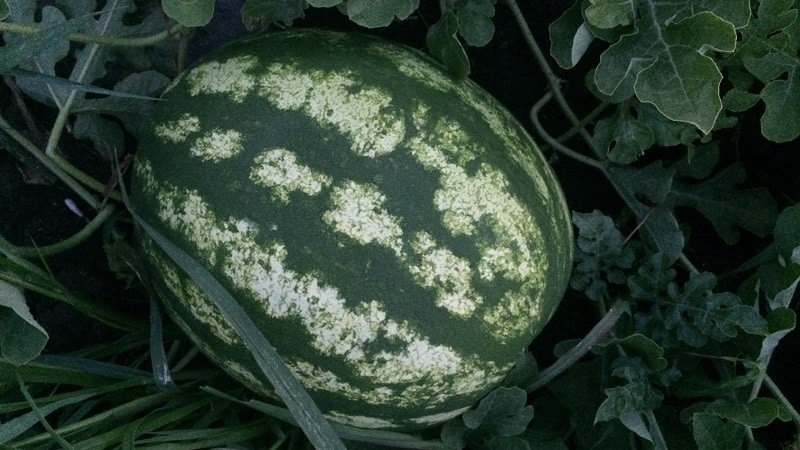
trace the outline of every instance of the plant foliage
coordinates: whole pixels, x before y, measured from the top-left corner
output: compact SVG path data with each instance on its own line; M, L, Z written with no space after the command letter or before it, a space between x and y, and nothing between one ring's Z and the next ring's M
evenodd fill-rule
M193 32L208 25L221 10L215 0L110 1L66 1L0 0L0 71L5 81L0 118L0 144L23 163L62 181L88 211L85 227L59 243L39 246L0 239L0 446L15 448L204 448L234 444L246 448L293 448L306 431L313 442L358 442L413 448L565 449L570 448L758 448L757 429L788 421L800 433L798 406L772 379L772 357L795 327L800 269L800 210L798 192L775 191L750 176L729 142L739 133L768 150L773 142L796 146L800 135L800 5L796 0L578 0L567 2L548 24L549 55L539 49L540 4L529 5L524 14L514 0L442 0L433 14L419 0L243 0L238 21L250 31L301 24L311 7L346 19L365 31L422 22L426 49L458 78L472 74L475 48L491 45L501 13L515 21L514 39L524 40L552 88L531 109L532 125L551 151L596 169L615 192L622 209L573 213L577 244L568 302L576 316L597 314L594 327L549 343L554 350L525 355L505 383L466 413L439 428L412 435L361 430L328 423L290 399L288 409L252 398L202 359L165 317L163 321L127 236L134 218L115 187L126 166L130 143L145 123L154 100L182 69ZM129 313L130 305L101 303L66 288L48 268L54 254L68 251L102 229L109 263L134 295L153 305L149 318ZM42 296L69 304L82 314L120 330L115 339L66 354L42 353L51 336L32 313L29 299ZM72 164L60 153L65 134L91 148L89 157L117 167L109 180L97 180ZM275 355L261 352L262 365L290 394L303 397ZM557 140L541 125L540 116L563 115L572 128ZM556 75L580 75L586 90L576 98L561 90ZM718 248L739 255L736 261L713 265ZM239 331L253 340L264 338L245 323ZM540 370L537 358L556 361ZM582 119L575 116L588 106L595 109Z

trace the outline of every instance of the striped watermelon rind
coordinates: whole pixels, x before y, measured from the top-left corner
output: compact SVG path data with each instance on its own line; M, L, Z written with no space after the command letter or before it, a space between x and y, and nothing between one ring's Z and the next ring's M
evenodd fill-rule
M459 415L501 382L520 355L553 314L566 288L572 261L572 234L568 210L556 177L522 126L495 100L470 80L454 80L440 66L416 51L394 43L362 35L313 30L293 30L240 40L218 49L176 79L158 105L151 130L141 139L132 182L131 201L143 219L201 263L233 294L330 419L364 428L418 429ZM173 319L211 359L252 390L271 397L273 391L239 338L210 300L144 233L138 238L158 291Z

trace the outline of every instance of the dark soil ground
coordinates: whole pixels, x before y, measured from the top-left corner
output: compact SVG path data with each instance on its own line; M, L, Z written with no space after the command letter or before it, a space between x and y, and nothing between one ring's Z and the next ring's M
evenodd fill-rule
M69 236L84 225L86 221L66 207L65 200L75 198L67 188L47 178L0 147L0 234L12 243L46 245ZM472 78L492 93L524 123L529 123L529 109L546 91L545 83L511 17L506 8L498 7L495 37L488 47L469 50L473 71ZM748 119L723 142L723 159L742 162L746 167L751 185L767 187L781 201L800 199L800 151L788 145L776 145L761 140L756 119ZM100 232L74 250L47 260L47 266L66 287L100 301L133 304L144 302L135 292L129 292L108 266ZM75 312L69 306L30 294L29 298L34 315L51 334L46 352L57 353L72 350L113 338L115 332ZM587 212L597 208L614 216L622 206L610 187L589 169L561 158L554 163L573 210ZM703 268L732 267L731 261L746 260L762 242L746 235L746 244L727 248L703 220L686 211L683 219L692 223L691 258ZM770 374L795 406L800 406L800 365L796 362L800 351L800 331L795 330L783 339L771 363ZM209 48L246 31L233 17L239 12L237 2L218 2L222 4L211 26L196 35L191 56L196 56ZM400 40L418 48L424 47L424 30L437 16L434 10L424 5L415 18L377 33L389 38ZM77 165L102 180L110 177L111 167L94 154L87 142L72 142L66 137L61 150ZM559 14L562 6L553 1L534 1L536 10L528 12L541 46L548 48L546 25ZM757 432L757 439L772 449L792 439L793 427L780 423ZM0 87L0 108L4 117L25 130L24 123L8 87L4 83ZM567 95L579 106L581 95L589 96L583 89L582 70L561 73ZM349 27L347 21L334 12L314 13L299 23L334 28ZM562 307L554 321L577 324L576 328L591 326L590 318L577 318ZM38 127L48 129L53 112L37 111ZM562 119L555 115L544 118L558 130L563 130Z

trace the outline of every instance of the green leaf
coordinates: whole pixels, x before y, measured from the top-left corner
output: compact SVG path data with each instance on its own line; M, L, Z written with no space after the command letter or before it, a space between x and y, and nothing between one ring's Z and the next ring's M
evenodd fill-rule
M69 45L66 39L68 35L82 29L86 24L85 18L67 20L59 10L53 7L45 7L41 10L42 18L42 23L46 28L32 35L23 37L11 35L5 38L7 44L0 48L0 73L6 73L10 70L34 59L40 65L51 66L66 55L69 49ZM25 23L24 19L14 21ZM54 70L50 73L54 76Z
M765 105L765 110L761 120L761 132L766 138L776 142L789 142L800 136L800 63L791 69L787 79L774 80L767 84L762 91L761 95Z
M800 246L800 217L800 204L796 204L784 209L778 216L776 220L774 232L775 242L781 255L785 261L791 261L793 255Z
M28 362L40 354L48 339L48 335L45 329L41 327L31 314L26 303L23 290L0 279L0 356L14 365L22 365Z
M741 32L741 40L734 55L733 64L740 61L742 66L765 85L760 94L765 104L765 110L761 120L761 132L766 138L778 142L786 142L796 139L800 134L800 60L798 53L800 49L800 24L796 2L781 0L764 0L759 3L757 14Z
M637 118L650 129L653 134L655 144L664 147L674 146L678 145L689 146L694 145L700 134L696 127L686 123L669 120L654 106L648 103L639 103L635 105L637 113Z
M252 29L258 26L265 26L275 22L281 22L287 25L291 25L297 18L302 18L304 14L305 0L246 0L243 5L241 11L242 19L247 28Z
M777 401L771 398L758 397L747 403L742 402L729 399L719 399L707 405L705 409L707 413L714 414L724 419L738 423L751 428L758 428L766 426L773 422L778 417L779 405Z
M796 327L796 315L793 310L786 307L780 307L771 312L767 318L767 334L762 342L761 347L757 361L762 365L765 370L778 343L782 339Z
M636 273L630 276L627 281L628 286L632 297L638 299L652 300L657 299L660 294L666 291L668 286L674 279L677 273L671 266L671 262L668 256L663 253L658 252L650 255L644 261L640 261Z
M419 7L419 0L347 0L346 7L346 12L349 18L354 22L362 26L369 28L386 27L396 18L402 20L406 18Z
M330 7L337 6L345 0L307 0L307 2L310 6L322 8L323 7Z
M609 348L615 346L619 346L625 350L626 354L632 357L639 357L645 364L647 370L654 373L662 371L666 369L668 365L668 361L663 356L665 350L649 337L639 333L636 333L622 338L613 339L608 342L603 344L603 347Z
M426 37L426 42L432 56L447 67L453 74L459 78L465 78L470 74L469 61L465 51L456 34L459 28L458 20L455 14L449 10L445 10L437 22L429 28Z
M606 151L609 161L620 164L628 164L633 162L645 153L654 143L654 136L649 127L630 114L627 108L620 106L612 115L599 120L595 126L593 139L597 147Z
M666 329L675 330L678 339L694 347L705 345L709 338L722 343L737 336L739 329L751 334L766 335L767 323L754 307L742 304L741 299L733 293L727 292L717 293L711 292L716 284L716 277L707 271L700 273L691 273L689 279L681 289L674 282L668 286L668 292L672 302L665 316Z
M162 0L162 7L166 15L186 27L199 27L207 25L212 19L214 12L214 0Z
M78 139L87 139L91 141L95 150L107 161L111 161L115 156L124 146L125 137L122 129L118 124L107 119L99 115L91 114L79 114L77 117L73 126L73 135Z
M604 391L607 397L597 410L595 417L595 423L616 419L620 419L624 415L649 411L658 407L664 398L662 393L657 390L653 389L649 383L636 381L622 386L604 389Z
M684 238L677 221L671 209L664 204L667 195L671 189L674 172L674 168L666 168L658 161L641 168L633 169L622 166L610 165L606 167L605 172L609 180L634 214L639 222L646 239L659 251L668 256L670 262L674 262L683 250Z
M484 46L490 42L493 36L495 29L492 19L495 13L493 2L490 0L461 0L456 3L456 16L458 20L458 32L464 39L468 45L479 47Z
M720 236L727 244L735 244L739 238L738 228L742 228L762 237L772 232L777 215L777 207L775 201L765 188L759 188L738 190L735 186L747 180L744 168L739 162L728 167L712 178L698 184L689 184L678 181L674 182L669 203L695 208L707 218Z
M676 178L691 178L697 180L705 179L711 175L719 160L719 142L713 141L707 145L700 145L695 148L694 152L689 153L675 165L675 174Z
M154 105L154 101L142 101L141 99L159 100L152 97L162 91L169 82L169 78L158 72L151 70L131 74L116 83L111 94L101 98L82 99L71 111L79 116L85 115L95 117L102 115L112 115L121 121L127 130L136 135L150 125L151 119L150 113ZM118 152L123 147L119 146L110 150ZM114 156L107 153L106 156Z
M134 93L117 90L107 89L46 74L20 69L9 69L6 73L15 77L18 79L23 78L31 79L37 82L52 86L56 86L78 91L104 95L116 98L130 100L143 100L148 101L159 100L156 98L144 95L138 95ZM157 74L165 80L169 80L166 76L150 70L150 73Z
M5 20L10 14L10 8L7 3L6 0L0 0L0 20Z
M514 436L524 432L533 416L533 406L526 405L527 395L525 391L516 387L500 387L491 392L473 409L466 411L462 417L464 423L469 429L476 430L480 428L491 432L491 434L502 436Z
M631 268L636 257L630 246L623 245L624 239L622 235L616 227L610 217L603 215L599 210L595 210L591 213L573 213L572 223L578 228L575 256L575 264L570 284L572 288L583 292L591 299L596 301L601 299L607 291L609 284L621 285L625 283L625 270Z
M634 4L631 0L589 0L590 6L587 7L584 13L587 22L596 27L605 29L628 25L632 23L635 15Z
M707 413L697 413L692 416L691 422L694 438L698 447L705 450L739 450L744 448L745 429L741 425L731 422L726 422L715 415Z
M723 96L723 106L726 110L734 112L744 112L752 107L761 99L760 95L745 91L736 89L732 89Z
M589 29L585 24L582 12L581 2L574 2L563 14L549 25L550 43L550 53L560 67L567 69L572 68L579 62L594 39L594 37Z
M596 83L601 92L611 96L628 76L635 77L634 90L641 102L651 103L666 117L673 120L692 124L705 134L711 131L722 108L719 87L722 76L714 60L705 54L710 50L733 52L737 38L734 25L710 12L701 12L675 23L671 14L667 17L670 21L660 18L672 12L663 10L669 7L651 0L643 0L644 5L639 10L642 16L635 24L636 29L633 33L625 35L602 54L595 76Z

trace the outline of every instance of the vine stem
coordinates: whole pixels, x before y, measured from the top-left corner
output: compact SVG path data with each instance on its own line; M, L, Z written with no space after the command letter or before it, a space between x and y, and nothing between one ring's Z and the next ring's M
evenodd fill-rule
M529 393L534 391L544 386L577 362L581 358L585 355L596 345L604 339L613 329L618 321L628 310L629 303L624 300L617 300L607 312L579 343L565 353L549 367L541 371L538 378L532 383L524 388Z
M763 379L763 383L776 399L789 411L793 421L798 429L800 429L800 414L798 411L785 396L780 389L766 373Z
M550 65L541 49L538 45L516 1L517 0L507 0L507 3L528 46L532 52L538 65L543 72L548 83L553 96L557 103L573 126L596 155L601 154L594 144L589 134L582 125L580 120L572 110L562 93L560 89L560 80L550 67Z
M72 107L78 95L78 91L74 89L70 91L65 103L60 106L58 115L52 128L45 150L45 154L52 157L55 153L63 131L65 127ZM85 62L74 81L79 82L83 82L100 48L99 44L92 44ZM115 1L103 24L101 34L104 34L107 30L113 17L113 11L119 1Z
M151 46L165 40L171 36L178 34L183 30L183 26L179 24L175 24L169 28L153 35L137 37L118 37L91 35L80 33L72 33L67 36L67 39L74 42L126 48L134 48ZM4 22L0 22L0 32L8 32L25 35L32 35L41 31L41 28L35 26Z
M45 257L68 251L84 241L100 228L105 221L117 210L113 204L107 204L99 210L97 215L88 222L83 228L73 235L52 245L38 246L29 247L23 246L16 246L12 244L7 244L9 250L22 257Z
M604 171L604 167L601 162L592 158L583 155L569 148L550 135L544 128L538 118L539 112L553 97L552 91L548 91L540 100L535 103L530 112L531 120L536 131L545 142L561 153L573 159L602 171Z

